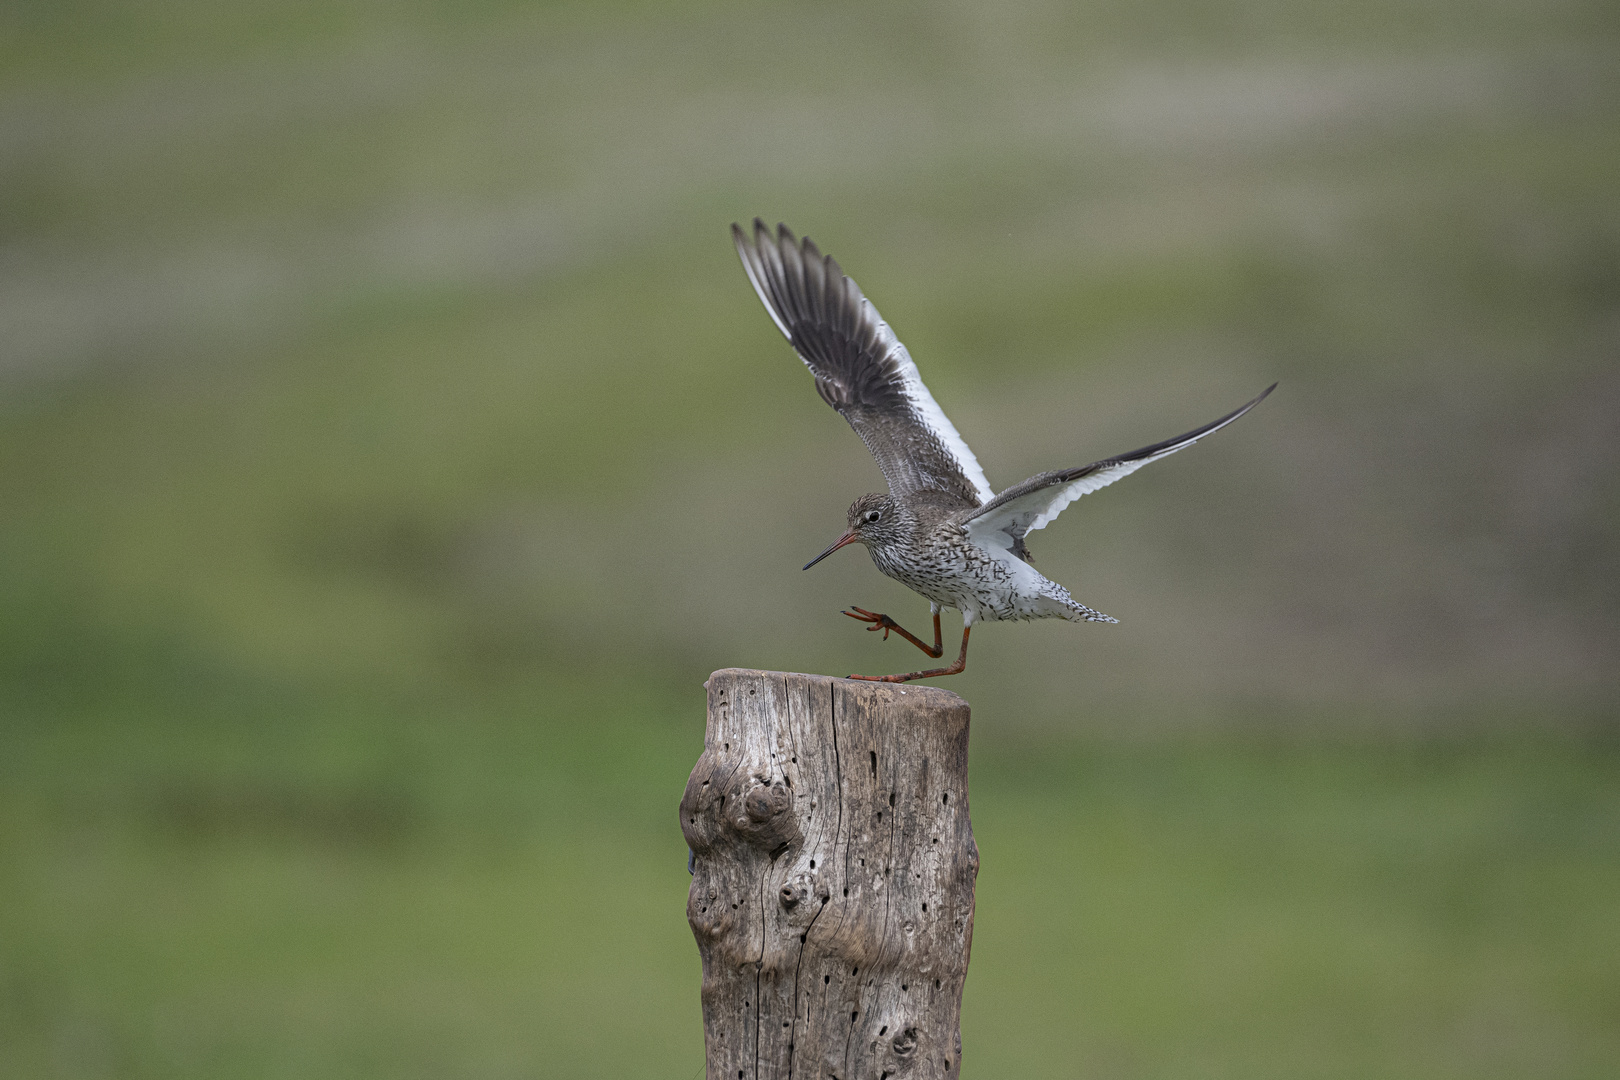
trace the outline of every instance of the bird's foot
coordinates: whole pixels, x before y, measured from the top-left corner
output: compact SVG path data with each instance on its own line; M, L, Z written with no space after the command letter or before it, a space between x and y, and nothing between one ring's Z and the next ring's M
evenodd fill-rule
M914 680L956 674L960 673L966 665L954 663L952 666L902 674L880 676L853 674L846 677L852 680L897 683L909 682Z
M872 624L865 627L869 631L883 630L883 640L887 640L891 631L897 633L915 645L927 655L937 658L943 655L943 648L940 637L939 616L937 611L934 615L935 643L931 646L906 630L885 614L874 613L858 607L841 612L858 621Z
M840 612L856 620L872 624L865 627L869 631L883 630L883 640L887 640L890 632L894 630L900 630L904 632L900 626L886 614L874 613L854 606L853 609Z
M965 669L968 644L971 627L964 627L961 651L956 661L947 667L894 675L876 676L853 674L846 677L853 680L898 683L927 678L958 674ZM921 643L916 644L928 651ZM931 654L937 656L938 651Z

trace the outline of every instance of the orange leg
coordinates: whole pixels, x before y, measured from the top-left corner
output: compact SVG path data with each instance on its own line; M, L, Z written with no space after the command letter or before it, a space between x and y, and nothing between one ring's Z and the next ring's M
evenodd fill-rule
M895 675L881 676L851 675L847 677L856 680L891 682L905 682L918 679L957 674L965 669L966 657L971 626L966 626L963 633L961 653L956 661L948 667Z
M939 611L933 613L934 635L934 643L931 647L896 623L888 615L873 613L855 606L852 611L841 612L852 618L873 624L867 627L868 631L882 630L886 641L891 630L896 632L915 645L926 654L934 658L939 658L943 653Z

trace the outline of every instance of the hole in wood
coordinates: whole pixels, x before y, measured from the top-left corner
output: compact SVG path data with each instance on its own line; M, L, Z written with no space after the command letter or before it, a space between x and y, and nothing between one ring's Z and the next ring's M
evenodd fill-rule
M870 764L872 777L875 779L877 775L877 756L875 750L870 750Z
M888 802L890 807L894 807L896 799L895 793L891 792Z

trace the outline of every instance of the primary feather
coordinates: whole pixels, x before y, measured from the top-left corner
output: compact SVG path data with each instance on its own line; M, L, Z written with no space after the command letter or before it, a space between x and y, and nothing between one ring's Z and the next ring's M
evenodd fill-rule
M751 237L733 223L732 236L750 281L775 323L813 374L820 396L845 418L874 456L893 495L939 490L954 496L970 507L989 502L994 495L975 456L925 386L907 350L853 280L844 274L832 256L824 256L807 236L801 241L782 223L774 234L756 217Z
M1275 383L1250 402L1217 420L1174 438L1073 469L1042 473L1009 488L963 517L963 525L971 537L1004 532L1014 543L1020 543L1029 532L1042 528L1053 520L1069 505L1082 496L1109 485L1150 463L1174 453L1238 419L1254 407L1275 389Z

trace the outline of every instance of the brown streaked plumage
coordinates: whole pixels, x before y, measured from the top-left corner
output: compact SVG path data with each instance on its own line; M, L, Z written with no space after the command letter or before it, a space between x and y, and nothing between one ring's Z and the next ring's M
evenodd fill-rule
M1042 473L995 495L974 455L924 385L908 352L853 281L807 237L800 241L782 224L774 234L756 217L752 236L733 223L732 235L750 281L774 321L812 373L820 396L846 419L876 459L890 492L862 495L848 510L848 531L804 568L850 543L863 543L880 571L930 599L934 625L934 644L927 644L884 615L857 608L843 613L869 624L868 630L899 633L934 659L944 655L938 614L945 606L959 609L964 619L961 653L949 667L886 676L853 675L849 678L899 682L962 672L973 623L1055 617L1081 622L1117 621L1074 600L1063 586L1036 572L1025 544L1027 534L1048 524L1070 503L1190 444L1241 417L1274 390L1275 383L1241 408L1181 436L1076 468Z

